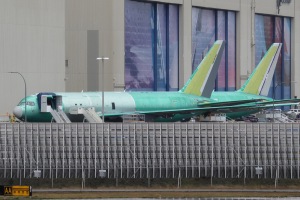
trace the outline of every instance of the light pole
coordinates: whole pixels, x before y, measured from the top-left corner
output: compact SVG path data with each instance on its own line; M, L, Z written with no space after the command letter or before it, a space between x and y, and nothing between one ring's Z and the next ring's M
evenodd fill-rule
M26 100L27 96L27 88L25 79L21 73L17 72L7 72L10 73L15 74L19 74L22 78L24 82L25 90L25 117L24 121L27 122L27 108L26 110L27 104L27 98Z
M109 60L109 58L107 57L98 57L97 60L101 60L102 62L102 77L101 75L102 79L102 112L101 110L102 116L102 120L103 124L105 122L104 117L104 60Z

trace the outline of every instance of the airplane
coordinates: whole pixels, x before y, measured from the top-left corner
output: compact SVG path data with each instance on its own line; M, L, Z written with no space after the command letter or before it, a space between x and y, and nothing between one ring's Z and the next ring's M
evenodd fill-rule
M182 89L177 92L104 92L104 113L101 113L102 107L102 92L44 92L29 96L21 100L19 104L14 108L13 112L16 117L22 121L25 121L25 109L26 111L26 122L50 122L54 119L57 123L57 115L66 120L61 120L67 122L83 122L85 118L89 116L97 118L95 121L99 122L103 119L97 120L104 115L104 121L108 122L113 121L122 121L122 115L145 115L145 121L160 121L165 122L186 121L195 115L199 115L208 111L212 107L222 107L258 101L253 100L226 102L216 102L209 98L213 89L213 84L217 75L218 69L224 48L224 41L218 39L213 45L207 54ZM90 113L83 116L82 113Z
M224 47L224 42L218 39L214 44L181 90L177 92L104 92L105 96L104 103L104 114L101 113L102 107L102 92L76 92L40 93L26 97L26 103L25 98L15 107L13 112L16 117L22 121L25 121L25 103L27 108L26 113L27 122L52 122L54 117L56 122L59 122L54 116L59 115L68 120L61 120L64 122L82 122L90 115L85 113L90 113L91 116L99 119L94 122L103 122L100 118L104 115L104 122L121 122L123 120L122 116L127 115L144 115L145 121L164 122L189 121L193 116L206 115L212 112L222 112L227 109L231 112L232 107L244 106L247 107L254 106L254 103L258 103L263 99L257 98L253 99L233 100L214 100L210 98Z
M235 101L255 99L260 99L264 101L240 105L236 105L222 109L212 109L210 113L226 113L227 118L234 119L239 118L243 116L247 116L258 112L264 110L277 106L292 105L297 105L300 100L298 99L291 99L277 100L267 97L272 81L278 59L281 49L282 43L273 43L257 66L252 73L248 79L239 90L235 91L213 91L210 98L218 102L231 101Z

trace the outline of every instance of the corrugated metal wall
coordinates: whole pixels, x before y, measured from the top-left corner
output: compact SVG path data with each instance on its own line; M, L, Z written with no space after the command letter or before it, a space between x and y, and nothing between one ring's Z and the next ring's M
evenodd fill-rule
M41 178L94 178L99 177L99 170L106 170L108 178L175 178L179 176L185 178L209 177L224 178L299 178L300 155L299 140L299 124L255 123L115 123L97 124L81 123L75 124L35 123L19 124L0 124L0 178L19 178L20 173L24 178L32 178L35 170L41 170ZM262 167L262 175L256 174L256 167Z

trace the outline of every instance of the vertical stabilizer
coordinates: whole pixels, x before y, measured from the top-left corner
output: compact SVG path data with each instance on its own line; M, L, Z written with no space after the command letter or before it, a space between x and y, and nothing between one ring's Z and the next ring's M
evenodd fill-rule
M214 83L216 78L219 66L225 45L223 40L217 40L211 48L208 53L201 62L190 78L184 86L184 87L179 91L187 94L191 94L199 96L207 97L209 98L210 97L214 87Z
M253 94L258 95L267 96L271 85L272 80L275 70L280 52L281 52L281 48L282 44L280 43L273 43L273 44L269 49L252 73L248 79L239 91L242 91L249 94Z

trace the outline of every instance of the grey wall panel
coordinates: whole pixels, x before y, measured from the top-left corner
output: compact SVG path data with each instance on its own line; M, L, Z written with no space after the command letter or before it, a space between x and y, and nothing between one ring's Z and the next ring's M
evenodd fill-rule
M87 90L90 91L99 91L99 61L101 64L100 60L95 59L99 57L99 31L97 30L88 30L87 33ZM103 66L101 66L101 70L103 70Z
M229 0L225 1L211 0L192 0L193 7L194 6L210 8L221 9L230 10L234 10L238 11L240 8L240 6L241 0Z
M10 1L0 1L0 63L0 92L6 95L1 101L0 110L0 114L7 113L11 113L14 107L24 96L24 84L22 78L16 74L8 74L5 72L16 71L22 74L26 80L27 88L27 95L34 94L41 91L65 91L64 81L65 69L64 65L65 55L65 2L60 0L48 0L42 1L30 0L26 1L10 0Z
M116 10L113 9L113 4L117 4L118 1L104 1L92 0L88 1L74 0L66 0L66 58L68 59L70 64L66 72L67 79L66 86L66 91L85 91L89 90L88 85L88 79L89 79L87 62L88 48L87 34L88 30L97 30L99 34L99 45L97 57L105 56L111 59L105 63L105 86L106 90L113 90L113 81L114 77L113 73L114 67L113 62L120 63L114 60L113 55L118 56L115 58L119 60L119 51L124 52L124 41L120 45L116 45L116 50L113 44L118 41L123 41L119 39L124 37L124 27L125 26L112 25L113 15L117 16L117 22L125 20L122 13L117 11L121 6L116 6ZM125 68L121 65L115 65L119 68ZM117 26L118 30L117 32L115 28L111 28ZM125 70L117 70L118 73ZM116 79L121 75L117 74ZM123 30L121 33L119 29ZM99 84L96 89L100 87ZM122 5L121 9L124 9ZM124 56L124 53L120 55ZM120 59L124 61L124 58ZM122 4L122 2L118 4Z

